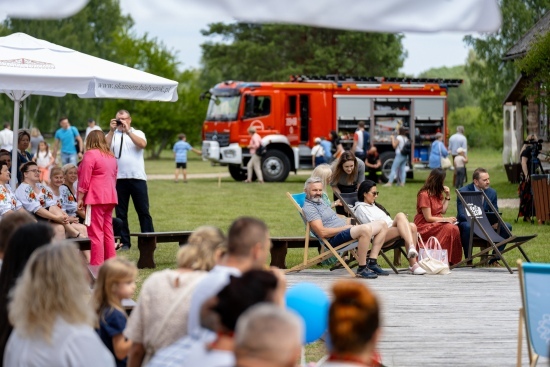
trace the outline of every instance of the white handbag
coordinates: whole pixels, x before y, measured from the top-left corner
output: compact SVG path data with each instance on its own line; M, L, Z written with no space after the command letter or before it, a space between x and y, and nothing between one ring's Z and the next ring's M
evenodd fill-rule
M445 275L450 273L447 250L446 249L442 249L440 244L436 237L430 237L425 245L420 235L418 235L418 243L420 250L418 260L418 265L428 273L426 274L435 275L437 274L441 275Z

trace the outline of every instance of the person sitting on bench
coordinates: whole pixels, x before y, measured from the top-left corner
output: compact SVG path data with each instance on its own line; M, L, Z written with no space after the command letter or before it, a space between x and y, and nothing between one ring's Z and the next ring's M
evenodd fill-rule
M383 270L377 263L377 257L382 247L387 230L386 222L380 221L355 226L347 224L345 220L341 218L322 200L323 188L323 183L321 178L317 177L311 177L306 180L304 188L306 195L306 199L302 209L305 217L310 225L312 230L316 235L326 239L332 247L336 247L354 239L358 240L358 258L359 266L357 272L357 277L369 279L373 279L378 277L378 275L389 275L389 272ZM374 236L372 249L367 260L367 255L372 236Z

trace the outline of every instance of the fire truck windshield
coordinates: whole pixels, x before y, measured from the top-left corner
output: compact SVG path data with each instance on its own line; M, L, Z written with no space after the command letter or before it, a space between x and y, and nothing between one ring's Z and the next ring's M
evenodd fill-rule
M208 109L206 119L210 121L227 121L236 120L239 107L240 99L240 95L235 96L212 96L211 100L210 100Z

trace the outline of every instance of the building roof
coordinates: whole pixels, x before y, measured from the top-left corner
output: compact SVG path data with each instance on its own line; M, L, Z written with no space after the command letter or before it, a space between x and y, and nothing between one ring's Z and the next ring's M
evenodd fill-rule
M524 103L526 102L526 98L524 94L524 90L528 83L528 78L522 75L520 75L516 80L513 86L509 91L502 104L504 105L508 103L522 102Z
M512 60L523 57L529 50L534 39L539 35L543 35L547 33L550 29L550 11L548 11L541 19L514 44L502 58L502 60Z

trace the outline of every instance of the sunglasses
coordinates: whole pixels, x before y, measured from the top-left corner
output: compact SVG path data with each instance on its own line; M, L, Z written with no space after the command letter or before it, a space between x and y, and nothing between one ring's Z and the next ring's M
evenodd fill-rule
M377 196L381 193L377 191L373 192L368 192L374 196Z

